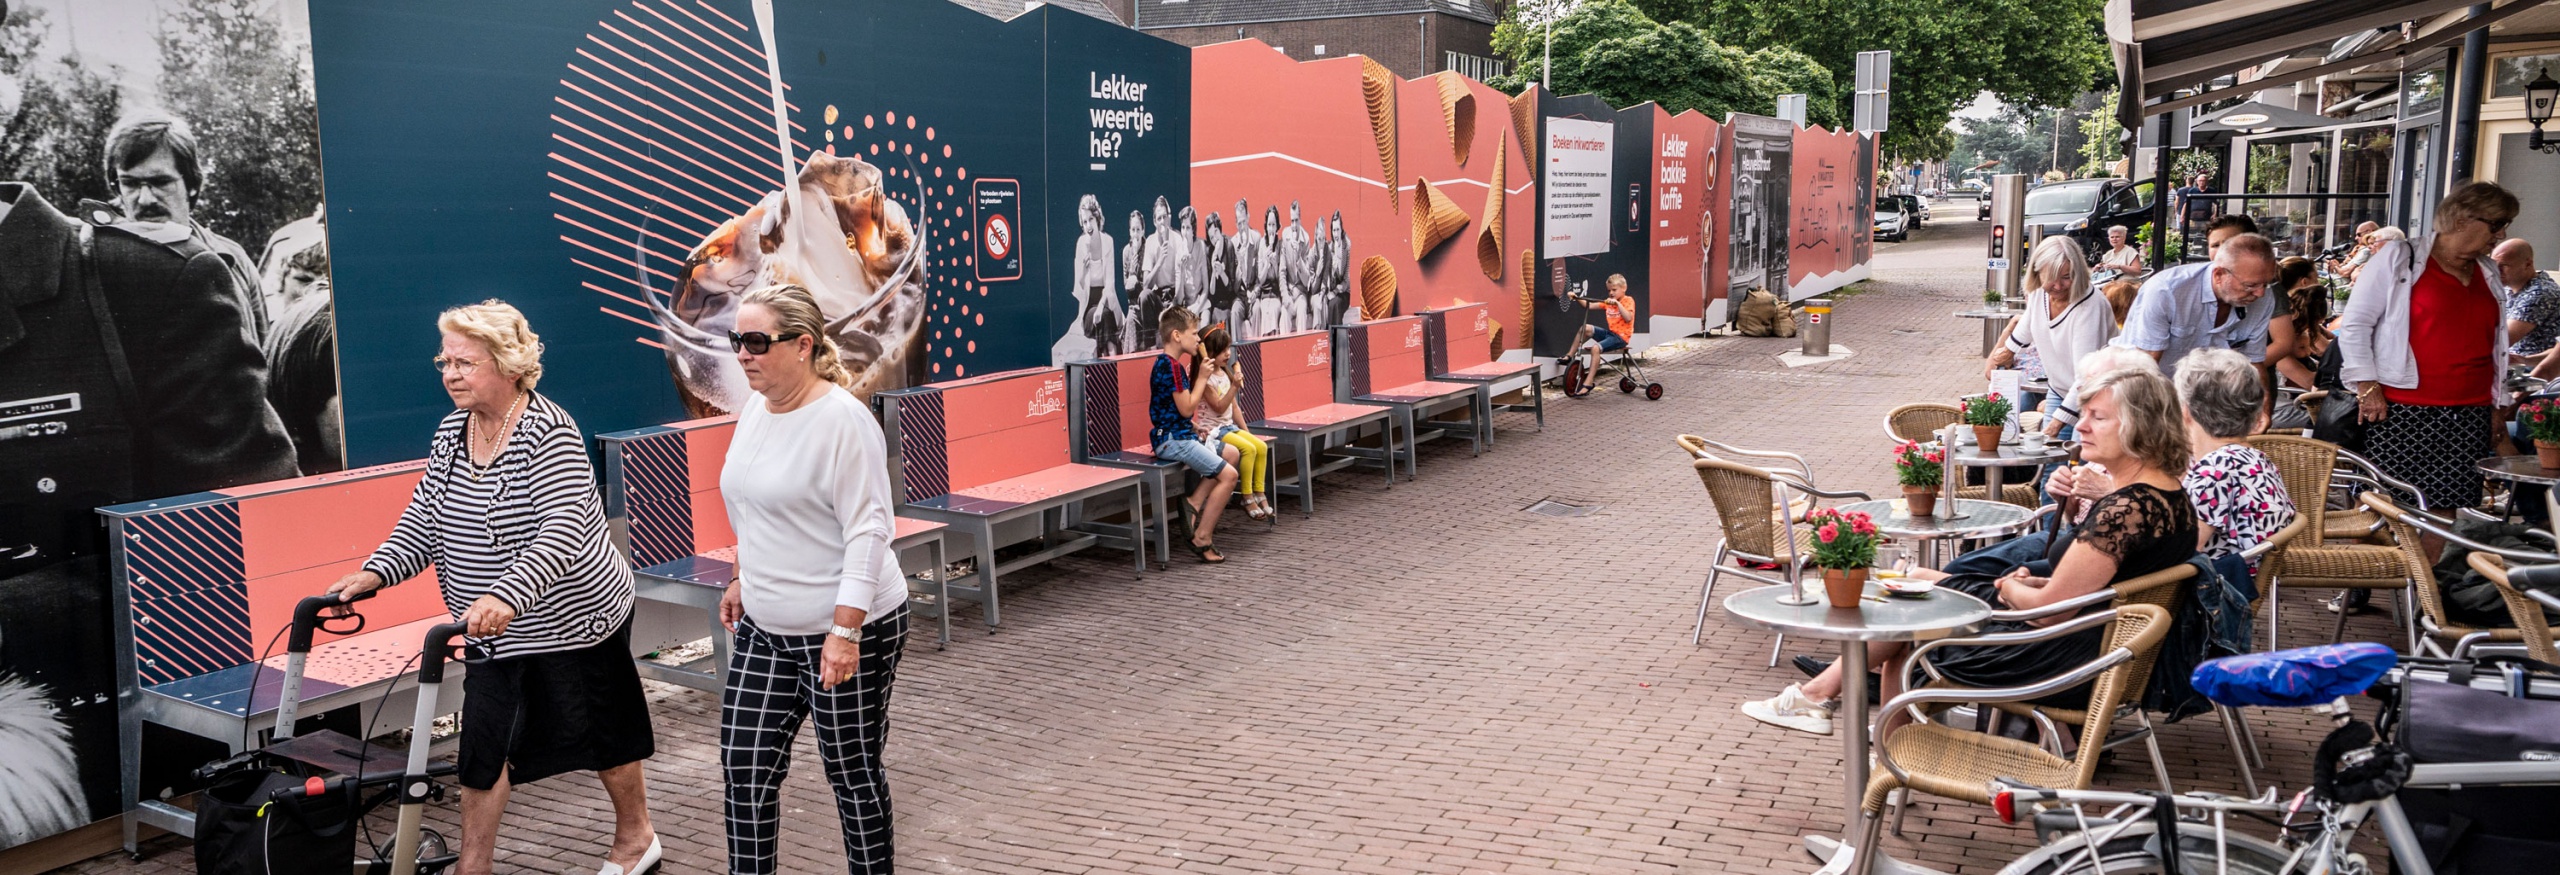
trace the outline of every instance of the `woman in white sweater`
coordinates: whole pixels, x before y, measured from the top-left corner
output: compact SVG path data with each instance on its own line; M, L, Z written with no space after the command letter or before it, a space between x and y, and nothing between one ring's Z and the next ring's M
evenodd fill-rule
M2043 362L2049 392L2044 430L2057 436L2077 422L2079 395L2077 364L2083 356L2107 345L2117 333L2109 303L2095 290L2080 246L2068 236L2046 237L2030 254L2029 277L2037 286L2027 296L2026 311L2008 340L2013 351L2033 350Z
M888 698L907 629L905 578L891 545L894 527L885 443L877 422L845 386L851 382L811 293L796 284L760 288L743 299L730 340L750 386L764 398L741 412L720 479L723 501L738 542L738 575L722 598L721 617L735 637L723 700L721 736L730 872L760 875L777 871L780 786L788 768L789 748L803 718L814 715L818 749L836 797L849 873L893 871L890 797L881 760Z

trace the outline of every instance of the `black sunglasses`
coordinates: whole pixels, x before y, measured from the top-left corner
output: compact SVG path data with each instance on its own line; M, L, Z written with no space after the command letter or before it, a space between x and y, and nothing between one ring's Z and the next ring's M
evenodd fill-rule
M777 336L768 335L763 332L751 332L741 333L732 330L727 336L733 351L743 351L758 355L764 355L769 352L772 344L793 340L803 335L799 332L787 332Z

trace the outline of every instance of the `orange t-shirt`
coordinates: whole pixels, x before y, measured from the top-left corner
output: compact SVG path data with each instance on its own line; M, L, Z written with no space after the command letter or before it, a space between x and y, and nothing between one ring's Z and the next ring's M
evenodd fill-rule
M1631 297L1622 300L1610 300L1604 311L1610 330L1624 340L1632 341L1635 333L1633 327L1634 303Z

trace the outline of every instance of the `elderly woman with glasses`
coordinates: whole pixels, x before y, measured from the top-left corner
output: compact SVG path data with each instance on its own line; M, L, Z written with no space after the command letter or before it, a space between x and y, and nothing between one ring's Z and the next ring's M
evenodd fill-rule
M2366 425L2365 451L2382 470L2415 486L2429 507L2447 510L2475 505L2480 500L2482 479L2474 463L2491 453L2494 407L2508 403L2500 354L2509 347L2504 292L2496 265L2486 258L2519 210L2517 197L2494 183L2474 182L2457 188L2436 207L2433 231L2413 241L2384 241L2358 277L2339 324L2335 347L2341 357L2340 377L2359 402L2359 417Z
M581 432L567 412L534 390L542 372L540 341L516 307L493 300L447 310L437 319L443 342L434 363L456 408L435 430L424 474L390 536L357 571L335 582L328 591L353 596L415 577L433 564L447 609L464 624L470 640L490 657L467 671L458 766L463 791L460 873L482 875L492 872L497 830L513 786L572 771L597 771L615 810L615 835L599 875L637 875L655 868L663 852L647 812L642 762L655 752L649 713L628 643L635 582L626 560L611 546Z
M870 412L846 387L852 381L812 294L796 284L759 288L743 298L730 341L751 388L763 397L743 408L720 475L722 498L739 545L737 576L721 600L721 619L735 635L720 714L730 873L763 875L777 871L781 815L779 795L801 722L814 717L818 755L834 790L849 873L893 872L893 821L882 756L891 688L907 631L906 579L892 545L894 526L884 435Z

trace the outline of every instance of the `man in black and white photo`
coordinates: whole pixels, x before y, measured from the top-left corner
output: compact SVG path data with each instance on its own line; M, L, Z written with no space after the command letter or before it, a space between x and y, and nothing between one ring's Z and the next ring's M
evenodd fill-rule
M1321 253L1316 252L1310 235L1302 223L1300 202L1293 200L1289 208L1288 223L1282 231L1281 254L1283 281L1281 290L1283 315L1281 332L1295 332L1311 327L1311 306L1318 272L1316 265Z
M258 266L241 245L193 221L194 196L204 188L197 141L182 121L155 113L143 113L122 119L109 133L104 148L106 171L115 188L113 201L126 219L139 222L164 223L184 227L197 245L220 258L233 275L233 287L242 300L245 327L252 331L252 343L263 343L271 320L260 286Z

